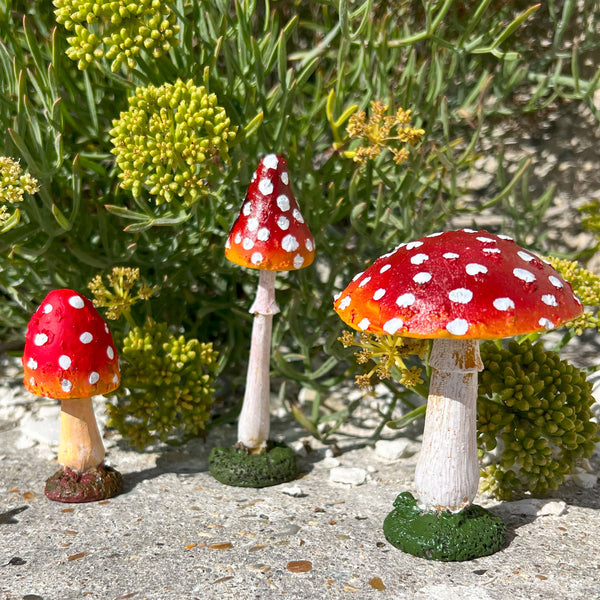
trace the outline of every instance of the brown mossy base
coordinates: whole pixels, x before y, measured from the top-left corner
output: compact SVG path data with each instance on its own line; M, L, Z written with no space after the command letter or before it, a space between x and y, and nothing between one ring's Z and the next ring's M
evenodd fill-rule
M506 526L502 520L478 505L472 505L456 513L445 511L439 513L435 511L430 512L421 510L413 496L405 491L397 497L394 503L394 510L386 517L383 527L385 536L392 545L412 555L433 560L446 561L464 561L492 554L501 549L504 543Z
M81 473L76 472L68 467L61 468L46 481L45 494L50 500L67 503L80 503L97 501L113 497L121 492L123 485L122 475L114 469L101 464L97 467Z
M259 454L249 454L234 447L214 447L209 456L209 469L212 476L222 483L233 486L259 488L271 486L290 481L298 477L298 471L295 452L284 444L269 441L266 452Z

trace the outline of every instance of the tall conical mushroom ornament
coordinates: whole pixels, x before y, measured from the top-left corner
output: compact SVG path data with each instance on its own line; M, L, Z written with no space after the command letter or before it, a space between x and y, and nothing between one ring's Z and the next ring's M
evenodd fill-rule
M292 192L286 161L281 156L270 154L263 158L253 176L239 215L226 240L225 255L227 259L239 265L260 271L256 298L249 311L254 317L245 393L238 425L238 442L235 449L219 447L212 450L210 458L210 470L214 477L223 483L248 487L263 487L291 480L297 475L295 454L288 447L269 442L270 423L269 404L270 391L269 372L273 315L279 312L275 297L275 272L301 269L311 264L314 258L314 239L302 215Z
M28 323L23 359L24 387L35 395L61 399L61 427L58 458L62 468L46 481L45 494L49 499L64 502L86 502L104 499L118 494L122 487L122 476L115 470L104 465L105 452L92 407L92 396L109 393L119 386L120 374L117 356L113 340L107 325L100 316L89 299L71 289L58 289L49 293Z
M334 306L341 319L359 331L408 337L434 339L428 363L432 371L422 446L415 473L416 501L410 493L400 494L384 524L385 535L392 544L412 554L439 560L465 560L493 553L503 545L505 527L501 520L473 503L479 480L476 425L477 377L482 368L478 339L496 339L555 328L581 314L583 310L570 285L549 265L505 236L491 234L486 231L460 230L431 235L399 246L394 251L379 258L364 273L358 274L336 300Z

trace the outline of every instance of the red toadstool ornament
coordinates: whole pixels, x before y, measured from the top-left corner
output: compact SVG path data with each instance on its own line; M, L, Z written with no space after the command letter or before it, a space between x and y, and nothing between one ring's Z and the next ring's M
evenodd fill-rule
M61 429L58 459L63 468L48 480L45 492L50 499L66 502L80 502L96 500L112 496L120 491L122 481L119 473L103 465L105 452L92 407L91 396L109 393L119 386L120 375L117 355L109 329L89 299L70 289L59 289L49 293L29 322L22 361L24 370L24 387L36 395L61 399Z
M296 270L309 266L314 260L314 239L301 213L291 189L288 169L284 158L270 153L261 160L249 186L241 211L228 236L225 248L225 255L228 260L245 267L260 270L257 296L249 311L254 317L245 393L238 426L238 447L250 454L261 454L266 451L270 428L269 399L269 370L272 323L273 315L279 312L275 297L275 283L276 271ZM269 481L269 485L282 481Z
M429 361L432 372L422 448L415 472L418 507L423 510L458 512L471 504L477 492L479 477L476 436L477 373L483 369L477 340L502 338L532 332L552 329L578 316L583 310L570 285L548 264L519 246L508 236L490 234L486 231L460 230L430 235L409 243L402 243L394 251L379 258L363 273L359 273L335 301L335 310L346 323L362 332L434 339Z

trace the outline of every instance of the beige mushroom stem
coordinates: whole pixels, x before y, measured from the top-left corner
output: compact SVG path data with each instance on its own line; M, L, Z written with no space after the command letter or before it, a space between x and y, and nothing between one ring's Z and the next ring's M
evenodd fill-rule
M249 311L254 314L250 352L245 392L242 408L238 423L238 443L244 446L250 453L255 454L263 452L266 448L270 430L270 362L272 325L273 315L280 312L275 300L275 290L274 286L276 271L260 271L259 281L256 299Z
M105 451L93 410L91 398L72 398L61 400L61 427L58 460L60 464L78 472L83 472L96 467L104 461Z
M483 368L477 340L455 339L438 339L434 341L429 361L432 371L422 446L415 472L415 483L418 504L422 509L457 512L471 504L477 492L479 479L479 466L477 452L476 423L477 380L478 374Z

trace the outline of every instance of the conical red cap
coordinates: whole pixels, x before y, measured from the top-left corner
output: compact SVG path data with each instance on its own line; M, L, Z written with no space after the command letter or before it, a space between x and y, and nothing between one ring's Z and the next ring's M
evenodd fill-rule
M296 270L310 265L314 259L314 239L300 211L290 187L289 176L285 159L275 154L269 154L262 159L252 178L241 211L230 232L226 243L225 256L230 261L249 268L264 270Z

